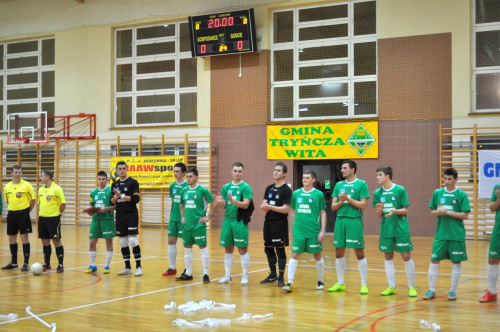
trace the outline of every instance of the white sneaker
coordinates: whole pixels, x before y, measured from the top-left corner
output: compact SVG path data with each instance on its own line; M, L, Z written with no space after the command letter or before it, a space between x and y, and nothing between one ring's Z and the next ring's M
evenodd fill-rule
M138 267L136 270L135 275L136 277L141 276L142 276L142 267Z
M316 290L323 290L324 288L324 283L322 281L318 281L316 288Z
M221 284L227 284L231 283L232 279L230 276L225 276L219 280L218 283Z
M249 282L248 281L248 276L247 274L243 274L242 279L240 284L243 286L247 286Z
M127 268L124 268L116 274L121 275L128 275L132 273L132 270Z

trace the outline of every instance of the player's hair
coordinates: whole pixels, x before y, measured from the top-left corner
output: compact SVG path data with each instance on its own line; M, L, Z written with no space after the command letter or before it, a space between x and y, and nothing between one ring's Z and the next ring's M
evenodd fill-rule
M195 175L196 176L198 176L198 172L196 168L195 167L191 167L187 169L186 173L191 173Z
M376 172L381 172L385 174L385 175L389 175L389 177L392 181L392 177L393 171L392 167L388 166L381 166L376 169Z
M277 166L281 166L283 170L283 173L287 173L287 165L285 163L281 162L278 162L274 165Z
M22 169L21 165L13 165L11 169L11 172L15 171L13 170L16 169Z
M234 162L232 166L232 168L237 167L242 167L243 170L244 168L244 167L242 163L240 162Z
M45 169L46 170L42 170L42 173L46 176L50 178L50 180L53 180L54 174L52 171Z
M346 163L348 164L350 169L355 169L354 174L356 174L357 170L357 166L355 162L352 160L348 159L343 161L342 160L342 165Z
M103 176L107 178L107 173L104 171L100 171L101 172L98 172L97 176L100 177L98 176Z
M459 176L458 175L457 171L453 168L450 168L446 169L443 173L443 175L453 176L454 180L455 179Z
M307 170L303 172L303 175L310 174L313 179L317 179L316 173L312 170Z
M127 163L126 165L125 161L122 160L122 161L117 162L116 167L117 168L119 167L117 166L123 165L127 166Z
M185 164L181 162L177 163L174 166L174 168L178 167L180 168L182 173L186 173L187 168Z

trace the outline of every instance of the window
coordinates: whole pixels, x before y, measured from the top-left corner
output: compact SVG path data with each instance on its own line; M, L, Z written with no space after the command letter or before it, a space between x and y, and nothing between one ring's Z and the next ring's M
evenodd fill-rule
M189 27L187 22L182 22L115 30L115 127L195 124L197 120L197 59L191 57Z
M306 120L366 117L377 117L377 46L376 23L376 1L357 1L312 7L305 7L281 10L273 12L272 28L271 59L271 75L272 121Z
M6 123L7 115L12 113L33 112L37 112L46 111L48 116L53 116L55 109L55 38L44 38L24 41L17 41L5 43L0 43L0 113L4 120L0 122L0 131L7 131Z
M500 112L500 7L500 2L496 0L475 0L473 30L474 34L473 39L474 60L473 71L473 111L478 113L485 112Z

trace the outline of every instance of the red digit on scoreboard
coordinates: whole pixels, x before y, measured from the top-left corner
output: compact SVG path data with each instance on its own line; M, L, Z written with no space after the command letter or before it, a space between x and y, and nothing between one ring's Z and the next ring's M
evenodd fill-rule
M208 28L213 28L213 19L209 19L208 22Z
M222 26L225 27L227 26L227 17L223 17L225 18L222 18Z
M234 19L233 17L229 17L228 20L228 26L233 26L234 24Z
M243 41L241 40L237 42L237 48L238 50L242 50L243 48Z
M204 54L205 52L206 54L206 46L207 45L204 44L200 45L200 53Z
M214 20L214 27L216 27L216 28L220 26L220 18L219 20L218 18Z

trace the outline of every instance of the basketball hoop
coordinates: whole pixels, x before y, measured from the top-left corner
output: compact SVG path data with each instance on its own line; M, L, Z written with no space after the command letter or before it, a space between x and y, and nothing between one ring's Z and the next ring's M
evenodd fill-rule
M28 144L29 142L29 138L27 137L16 137L15 136L14 141L18 149L21 149L23 145L24 144Z

